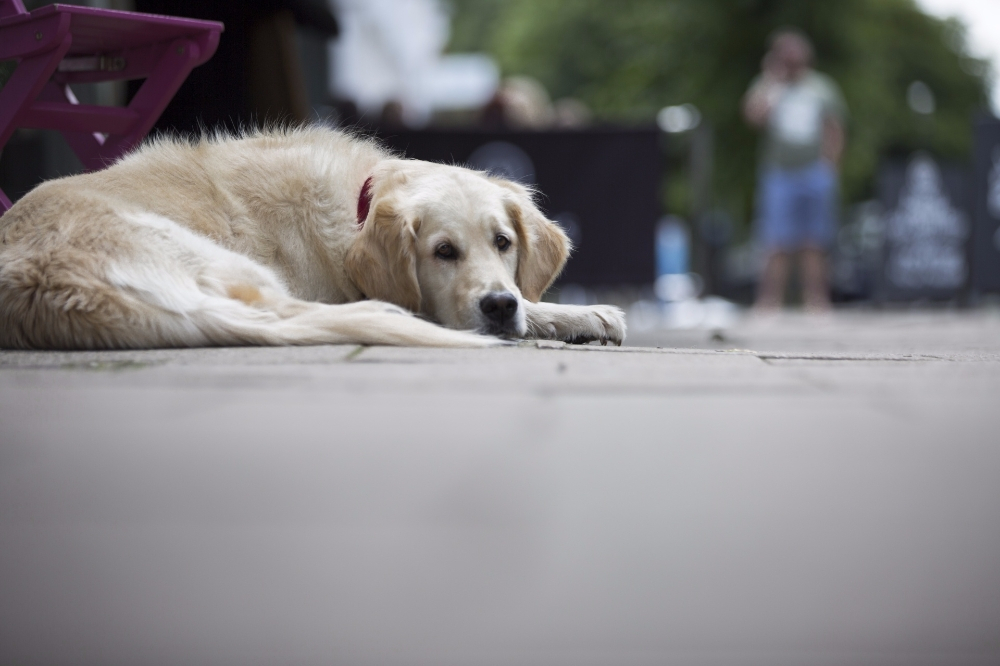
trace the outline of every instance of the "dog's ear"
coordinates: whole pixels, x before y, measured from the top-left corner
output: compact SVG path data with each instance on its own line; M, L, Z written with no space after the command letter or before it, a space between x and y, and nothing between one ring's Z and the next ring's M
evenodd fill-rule
M496 183L516 194L506 201L507 210L517 233L519 246L516 281L523 296L532 302L537 302L562 270L568 258L572 245L560 227L543 216L534 205L527 190L519 185L499 179L493 179Z
M408 219L397 211L389 201L379 201L348 251L345 260L345 268L349 277L367 298L390 302L414 312L419 312L421 307L421 297L416 268L415 245L418 222Z

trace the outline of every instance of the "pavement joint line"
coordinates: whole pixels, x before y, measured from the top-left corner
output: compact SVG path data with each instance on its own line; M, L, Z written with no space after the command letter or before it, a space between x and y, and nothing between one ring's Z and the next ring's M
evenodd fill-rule
M755 354L761 359L767 361L798 360L821 361L853 361L876 362L945 361L950 360L944 357L919 354L911 354L901 355L895 354L845 355L835 354L800 354L763 352Z
M115 372L121 371L143 369L163 365L165 361L139 361L128 359L123 359L119 360L114 360L102 361L94 360L86 362L69 362L61 364L57 366L47 366L62 370L108 371Z
M803 384L771 386L761 386L753 384L733 384L717 385L713 384L693 385L656 385L604 384L592 386L574 385L547 385L536 387L533 392L540 397L550 398L583 396L588 397L619 397L623 396L654 397L746 396L750 397L773 396L808 397L817 393L836 393L836 387L827 387L807 382ZM465 393L476 389L470 387Z
M706 349L694 347L659 347L619 346L588 344L572 344L561 341L547 340L521 340L515 348L568 351L618 353L649 353L713 355L721 353L738 353L752 355L758 353L753 350L736 348L728 349Z
M344 356L342 360L345 362L351 362L358 358L368 348L364 345L359 345Z
M694 347L605 347L593 345L568 345L564 347L553 348L545 347L538 347L542 349L556 349L568 351L618 353L674 354L681 355L718 355L722 354L739 355L755 355L759 352L747 349L706 349Z
M389 387L352 386L341 390L359 395L386 395L403 396L412 395L415 389L426 395L486 395L514 397L532 395L545 399L583 397L587 398L624 397L656 398L661 397L742 396L758 398L762 396L814 397L818 394L837 394L837 388L805 383L787 384L763 387L755 384L742 383L737 384L653 385L611 384L605 383L590 385L543 383L538 385L502 386L485 386L469 383L460 386L440 385L424 385L417 387L409 385L400 385Z

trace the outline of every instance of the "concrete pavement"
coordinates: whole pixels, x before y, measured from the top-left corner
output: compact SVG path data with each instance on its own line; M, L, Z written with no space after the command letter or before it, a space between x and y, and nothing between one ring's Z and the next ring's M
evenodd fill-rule
M1000 656L1000 312L844 312L825 320L789 315L767 321L744 321L725 331L635 331L624 348L572 347L545 343L482 351L339 347L56 353L0 352L0 663L92 664L675 664L996 664Z

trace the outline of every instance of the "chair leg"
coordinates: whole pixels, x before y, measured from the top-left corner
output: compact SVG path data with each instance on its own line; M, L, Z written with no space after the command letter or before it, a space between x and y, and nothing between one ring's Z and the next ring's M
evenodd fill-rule
M193 39L180 38L167 45L156 65L128 107L138 113L139 119L125 136L106 136L100 133L62 132L65 138L88 170L100 169L130 150L144 138L181 85L196 65L200 55L200 48ZM47 101L77 103L69 87L48 82L72 43L72 35L67 35L57 48L39 55L22 59L12 75L0 92L0 149L5 144L33 102L41 96ZM9 198L0 190L0 214L12 206Z
M35 56L22 59L4 86L0 90L0 150L5 145L17 127L20 120L40 93L68 50L72 42L72 36L66 35L61 43L54 49ZM9 210L12 204L9 198L0 189L0 214Z
M109 136L100 152L105 161L111 161L131 149L144 138L196 64L200 54L199 46L192 40L181 38L171 43L165 51L157 64L133 98L128 107L137 112L140 118L128 134L119 137Z
M23 15L27 13L22 1L23 0L0 0L0 18L5 18L12 16Z
M107 161L102 157L101 150L107 138L104 134L97 132L76 132L59 130L62 135L88 171L97 170L107 165ZM42 90L37 99L40 101L79 104L69 85L49 81Z
M0 147L6 144L20 120L38 96L72 44L72 35L67 35L57 48L35 56L27 57L22 59L0 92Z

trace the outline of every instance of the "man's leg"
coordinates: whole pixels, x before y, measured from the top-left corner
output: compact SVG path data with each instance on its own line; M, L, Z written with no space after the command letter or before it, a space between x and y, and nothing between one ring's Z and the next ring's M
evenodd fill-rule
M822 313L830 310L831 304L829 296L828 267L825 252L819 248L808 247L801 250L800 261L803 290L803 297L806 310L815 313Z
M768 253L765 265L759 279L755 308L759 311L771 311L780 309L783 303L789 268L789 257L786 250L791 238L792 191L789 175L781 170L772 168L765 171L762 175L758 192L758 220L759 228L758 241Z
M789 254L782 250L774 250L769 255L759 281L757 295L755 303L755 309L761 312L776 311L782 307L789 268Z
M807 311L816 312L827 312L831 306L827 256L826 249L833 243L836 232L836 216L838 191L836 171L833 166L821 160L809 171L805 192L804 239L805 243L802 248L800 261L804 303Z

